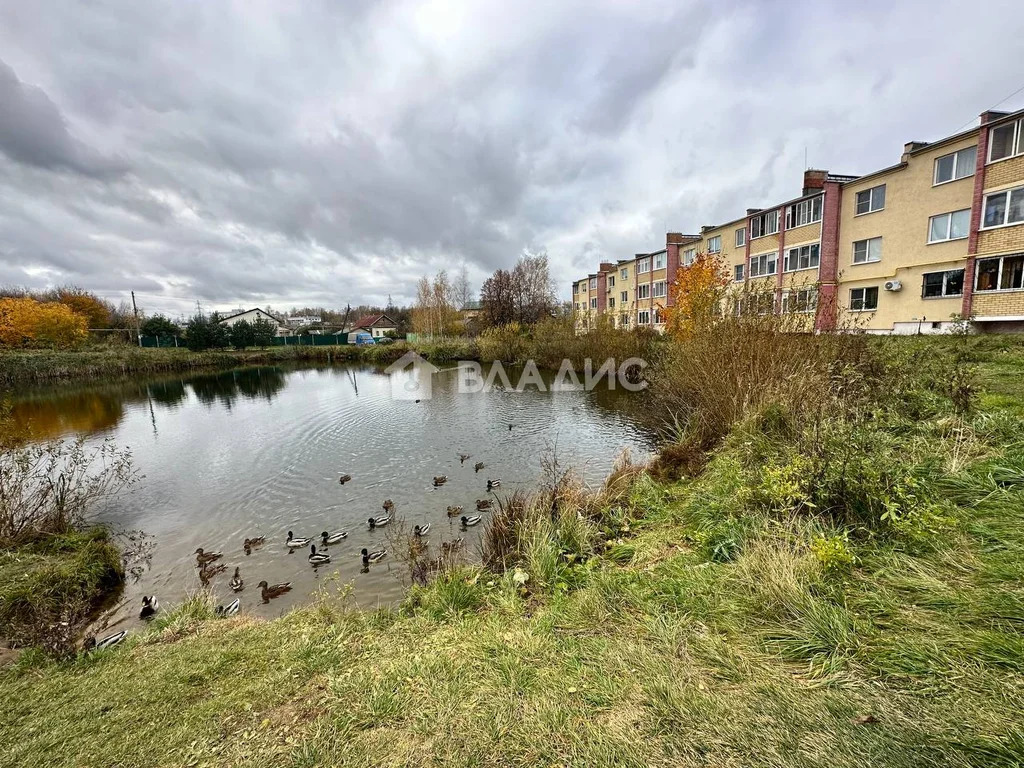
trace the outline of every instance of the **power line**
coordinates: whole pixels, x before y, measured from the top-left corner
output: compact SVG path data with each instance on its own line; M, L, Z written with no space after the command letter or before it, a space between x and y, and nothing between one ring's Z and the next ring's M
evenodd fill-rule
M1006 97L997 102L984 111L990 111L994 110L999 106L1024 91L1024 83L1020 87ZM956 134L972 126L975 119L973 118L953 133Z

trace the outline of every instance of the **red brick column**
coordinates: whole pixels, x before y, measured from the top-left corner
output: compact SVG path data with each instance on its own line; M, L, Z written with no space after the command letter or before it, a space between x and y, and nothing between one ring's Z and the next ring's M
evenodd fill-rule
M975 256L977 251L978 233L982 220L983 192L984 188L989 130L985 125L988 117L987 113L981 116L982 125L979 134L977 149L975 177L971 211L967 261L965 266L964 287L961 314L964 318L968 318L972 315L973 288L975 280L976 261Z
M826 182L824 196L820 251L819 282L819 294L815 325L815 331L830 331L836 328L838 316L838 290L840 218L842 195L842 185L837 182Z
M676 279L680 265L680 246L683 238L681 233L666 233L666 281L667 285L666 306L674 306L674 299L671 287L674 283Z

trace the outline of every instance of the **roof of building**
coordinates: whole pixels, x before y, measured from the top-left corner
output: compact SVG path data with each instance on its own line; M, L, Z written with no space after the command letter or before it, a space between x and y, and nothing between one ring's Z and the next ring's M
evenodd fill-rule
M219 322L223 322L252 312L256 312L264 316L276 324L280 325L280 321L275 317L264 310L259 308L254 308L246 310L240 311L219 319Z
M397 323L384 313L366 315L358 319L351 327L355 328L392 327L397 327Z

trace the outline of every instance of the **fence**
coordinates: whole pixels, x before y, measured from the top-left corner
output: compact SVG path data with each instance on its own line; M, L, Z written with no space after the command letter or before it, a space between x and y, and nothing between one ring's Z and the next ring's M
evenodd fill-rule
M321 335L285 336L272 338L272 346L335 346L348 344L348 334L327 334ZM142 335L141 340L141 346L148 348L172 348L179 347L183 348L187 346L184 339L166 336L162 337Z

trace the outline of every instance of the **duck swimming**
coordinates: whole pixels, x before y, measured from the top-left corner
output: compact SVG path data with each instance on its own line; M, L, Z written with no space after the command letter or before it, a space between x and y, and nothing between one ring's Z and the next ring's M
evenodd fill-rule
M304 548L311 543L311 537L295 537L292 531L288 531L288 536L286 542L286 546L290 549L297 549Z
M476 509L479 511L487 510L492 508L492 504L491 500L487 499L477 499L476 502Z
M284 594L292 589L291 582L280 583L272 585L268 585L268 581L263 580L258 585L261 590L261 595L264 603L268 603L270 599L278 597Z
M311 551L308 560L314 567L328 563L331 561L331 557L329 553L322 552L317 553L315 545L311 545Z
M384 558L387 554L386 549L377 550L371 553L365 547L361 551L362 561L364 566L378 562Z
M208 585L212 577L224 572L227 567L223 564L219 564L211 566L207 564L199 566L199 577L201 582L204 586Z
M479 472L481 470L485 468L485 464L482 462L477 462L474 466L474 468L475 472Z
M467 454L459 453L460 464L463 463L470 458L471 458L471 456Z
M236 567L232 578L229 583L229 586L233 592L240 592L244 587L244 582L240 575L240 568Z
M101 640L97 640L96 637L90 637L84 642L83 650L87 652L97 649L104 649L113 647L121 642L128 634L128 630L123 630L119 632L106 637Z
M456 517L461 515L463 511L463 506L447 506L447 517Z
M378 527L383 527L390 523L391 519L390 516L383 516L375 518L372 517L368 519L368 527L372 530Z
M414 536L420 537L426 535L430 529L431 525L428 523L427 524L414 526Z
M202 547L196 549L195 553L197 562L197 564L201 566L215 561L223 557L223 552L205 552Z
M347 530L333 534L329 534L326 530L321 533L322 546L328 546L339 543L348 536Z
M501 486L501 482L500 478L496 479L487 479L487 490L490 491Z
M465 516L461 517L461 524L466 527L474 526L481 522L482 518L480 515L474 515L472 516Z
M247 552L252 549L262 546L265 542L265 536L259 536L254 538L247 538L244 540L243 549Z
M240 608L240 600L237 598L225 606L223 605L217 606L214 613L220 618L225 618L237 615Z
M390 499L386 499L383 503L383 508L385 512L390 513L394 508L394 502Z
M440 486L447 482L447 477L443 475L441 476L435 476L433 479L433 485L436 487Z
M352 477L350 474L342 474L339 479L339 483L343 485L348 482L351 481Z
M154 616L160 608L155 594L150 596L144 596L142 599L142 607L139 615L140 619L148 619Z

